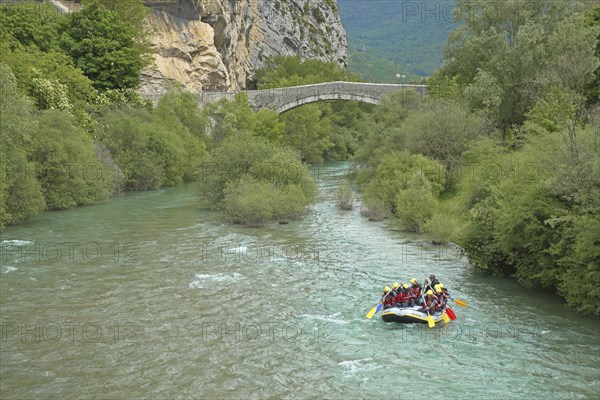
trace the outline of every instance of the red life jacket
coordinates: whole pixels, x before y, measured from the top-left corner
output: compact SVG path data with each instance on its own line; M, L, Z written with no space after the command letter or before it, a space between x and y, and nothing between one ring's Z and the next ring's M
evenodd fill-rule
M402 303L406 301L407 299L406 293L401 289L399 289L398 292L396 299L397 302Z
M417 287L412 286L410 290L413 298L419 298L421 296L420 289L417 285Z
M388 293L383 302L384 305L395 305L395 302L394 297L392 292Z

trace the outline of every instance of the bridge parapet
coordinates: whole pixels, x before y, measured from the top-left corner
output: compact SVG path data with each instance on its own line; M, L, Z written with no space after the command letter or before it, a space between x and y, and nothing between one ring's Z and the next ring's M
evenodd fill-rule
M427 97L427 85L401 84L386 84L338 81L282 88L240 91L218 92L203 91L200 95L200 105L216 102L222 99L232 100L239 93L245 93L252 108L256 110L264 108L275 110L280 113L307 103L328 100L351 100L365 102L373 104L378 104L382 97L386 94L398 91L416 91L421 98ZM151 98L156 103L159 98Z

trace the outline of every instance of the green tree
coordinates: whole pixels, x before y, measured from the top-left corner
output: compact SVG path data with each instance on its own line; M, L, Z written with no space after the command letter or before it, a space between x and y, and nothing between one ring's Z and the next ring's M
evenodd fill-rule
M33 107L28 98L18 91L16 79L11 70L5 63L0 62L0 88L2 88L2 95L0 99L0 138L0 191L0 229L9 224L22 223L27 217L40 213L45 207L45 203L41 188L36 179L36 164L27 160L27 151L30 140L37 128L37 124L32 115Z
M140 70L146 65L146 61L142 56L143 52L140 46L135 43L136 28L120 18L118 14L107 9L98 3L94 2L79 11L71 14L69 18L61 24L60 33L60 48L74 60L76 66L82 70L93 82L95 87L100 90L130 88L138 86Z
M299 55L295 56L285 56L279 55L268 59L265 63L264 67L257 70L258 89L264 89L277 88L335 81L358 80L358 77L349 75L346 71L337 64L333 62L324 62L316 59L302 60Z
M72 116L65 112L52 110L40 113L38 128L32 136L29 158L37 165L36 176L42 187L48 208L53 210L91 204L107 199L114 190L113 172L98 161L94 144L77 125Z
M451 34L444 52L447 62L442 68L438 78L443 77L455 78L460 86L465 87L472 85L471 90L476 98L482 95L481 90L487 88L481 83L488 82L492 84L493 92L484 95L491 103L497 117L495 121L504 133L514 124L523 124L525 114L536 101L536 92L543 91L546 83L540 78L545 71L551 58L547 51L549 38L566 16L574 14L583 9L582 2L549 2L541 0L527 1L512 0L503 2L478 0L457 0L454 11L455 21L460 24L459 28Z
M595 72L595 77L593 81L588 84L587 88L587 92L588 104L592 104L596 103L600 101L600 67L598 67ZM596 3L592 9L587 13L585 23L590 26L600 27L600 4ZM595 54L597 58L600 58L600 33L598 33L596 40L596 49Z
M47 82L56 87L60 87L59 91L66 95L68 102L76 109L83 110L87 103L95 101L97 94L92 85L91 81L84 75L82 71L74 66L72 60L66 55L60 52L52 50L44 52L34 48L28 48L18 47L11 51L7 41L0 41L0 56L14 72L20 88L36 101L36 106L41 109L48 109L48 91L42 88L41 82Z
M100 139L113 155L125 177L125 187L129 190L144 190L155 189L161 186L169 186L192 180L205 154L205 146L202 139L190 133L187 127L181 121L177 115L170 110L168 102L159 106L156 113L143 109L121 110L108 113L101 120L102 129L100 133Z
M151 9L145 6L143 0L84 0L83 3L85 7L95 3L99 4L118 15L120 19L132 27L134 36L138 41L144 44L149 33L146 18L151 11Z
M322 113L318 104L308 104L301 107L286 112L282 117L285 122L286 130L282 143L298 150L301 155L303 160L309 163L319 163L323 162L323 154L330 149L333 145L329 134L331 126L328 119L322 119Z
M478 136L491 131L486 122L480 115L472 113L458 102L440 100L429 102L422 106L419 111L408 116L401 128L405 136L406 148L412 153L421 154L438 161L449 171L453 171L460 163L460 157L467 148L469 142Z
M35 47L40 50L45 52L58 49L58 26L66 18L60 15L52 5L48 3L40 3L32 0L26 2L11 4L0 4L0 31L3 35L7 35L4 40L8 40L12 49L24 46L29 47Z

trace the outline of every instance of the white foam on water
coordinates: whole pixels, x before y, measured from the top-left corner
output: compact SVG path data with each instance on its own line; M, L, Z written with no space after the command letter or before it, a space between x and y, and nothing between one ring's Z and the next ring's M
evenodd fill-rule
M384 367L379 365L374 362L372 358L367 358L353 360L349 360L340 362L337 364L346 369L346 373L352 375L356 374L358 372L363 372L375 370Z
M240 254L241 253L245 254L247 251L247 247L245 246L240 246L228 249L227 250L227 251L236 253Z
M4 240L0 242L0 244L6 244L10 245L23 246L31 244L35 243L34 242L26 240L21 240L16 239L12 240Z
M4 272L5 273L9 273L15 271L17 271L17 268L12 266L6 266Z
M344 325L349 323L348 321L340 318L341 314L342 313L334 313L336 314L324 315L308 314L304 314L300 315L300 317L309 319L314 320L318 320L331 323Z
M205 284L216 283L228 283L235 282L243 278L242 274L237 273L229 274L217 273L219 274L195 274L195 279L189 285L190 288L203 288Z

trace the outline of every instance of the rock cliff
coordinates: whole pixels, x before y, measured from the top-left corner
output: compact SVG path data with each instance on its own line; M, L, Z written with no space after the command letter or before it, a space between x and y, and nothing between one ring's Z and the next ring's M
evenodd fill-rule
M335 0L148 0L144 3L153 10L148 20L152 32L151 45L155 52L154 63L143 71L140 91L147 95L161 94L174 81L181 83L189 91L212 90L234 90L254 87L255 70L260 68L267 57L278 54L291 55L297 54L304 58L317 58L326 61L333 61L345 67L347 60L347 45L345 32L341 24Z

